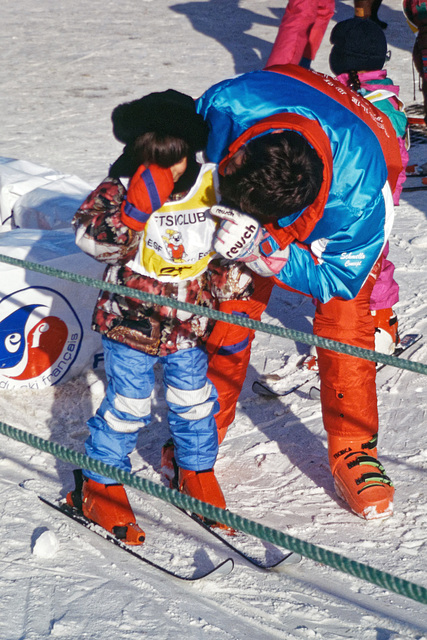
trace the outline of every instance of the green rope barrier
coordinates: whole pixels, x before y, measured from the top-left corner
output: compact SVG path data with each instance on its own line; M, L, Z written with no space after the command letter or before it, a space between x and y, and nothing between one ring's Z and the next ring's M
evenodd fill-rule
M427 605L427 588L353 560L336 553L286 534L276 529L270 528L229 511L218 508L167 488L151 481L93 459L85 455L6 424L0 421L0 433L18 441L50 454L64 461L72 463L78 467L85 468L142 491L159 499L192 512L196 512L204 516L256 537L297 553L328 566Z
M313 335L303 332L272 325L241 316L224 313L217 310L145 292L66 271L0 254L0 261L9 264L47 275L67 280L88 286L161 305L183 310L187 312L241 326L272 335L289 338L297 342L316 346L372 361L389 365L396 368L409 370L420 374L427 375L427 365L405 359L392 356Z

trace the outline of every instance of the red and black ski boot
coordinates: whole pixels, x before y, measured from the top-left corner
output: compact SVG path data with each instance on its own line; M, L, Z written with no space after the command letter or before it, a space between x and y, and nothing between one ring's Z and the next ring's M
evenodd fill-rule
M194 498L202 501L222 509L226 509L226 504L224 496L216 477L213 469L210 469L201 471L187 470L180 468L178 477L179 483L179 491ZM202 516L199 516L206 524L233 532L235 531L224 524L214 521Z
M145 533L137 523L125 490L122 484L104 484L85 477L80 470L74 470L76 485L75 490L68 493L66 497L67 504L81 510L84 516L113 534L117 538L130 545L141 545L145 539Z

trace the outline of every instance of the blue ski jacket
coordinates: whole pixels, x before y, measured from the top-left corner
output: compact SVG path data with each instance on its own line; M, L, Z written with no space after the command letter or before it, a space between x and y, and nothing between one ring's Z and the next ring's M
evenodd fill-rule
M350 300L357 295L382 252L390 232L394 216L392 193L401 165L397 138L388 118L363 98L333 79L292 65L286 65L244 74L218 83L205 92L197 101L197 110L208 122L210 130L206 153L209 160L219 164L220 174L232 155L252 138L279 129L291 129L300 132L318 152L324 163L323 183L316 201L304 210L267 225L271 238L261 249L267 256L289 245L290 251L288 262L275 278L277 284L312 296L325 303L334 296Z

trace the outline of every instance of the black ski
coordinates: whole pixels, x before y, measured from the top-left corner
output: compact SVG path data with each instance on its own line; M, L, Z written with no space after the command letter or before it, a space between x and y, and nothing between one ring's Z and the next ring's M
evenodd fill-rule
M87 519L81 512L65 503L57 504L39 495L38 497L44 504L53 509L118 547L136 559L157 570L168 576L181 581L194 582L208 578L214 578L228 575L234 569L234 562L230 557L209 570L194 576L185 576L177 573L147 558L142 556L131 547L130 547L110 533Z
M303 386L317 378L317 373L313 372L307 372L307 377L302 381L282 391L278 391L276 390L266 382L259 380L253 382L252 387L252 391L258 395L269 397L283 397L295 392L302 388Z
M302 557L297 553L293 552L289 552L283 556L277 561L271 564L266 563L251 556L235 545L227 538L227 534L221 535L221 533L207 523L196 514L187 512L187 511L179 507L176 508L189 517L198 524L206 531L235 553L248 562L248 563L257 568L264 571L278 571L282 570L287 566L297 564L301 561Z
M256 394L268 397L284 397L298 390L309 382L316 379L318 370L315 355L307 355L298 361L290 373L284 372L283 368L271 373L261 375L259 379L253 382L252 389ZM277 388L277 384L286 380L290 385L282 390ZM284 367L289 371L289 363Z
M425 184L421 184L419 185L407 187L403 187L402 190L404 192L413 192L423 190L427 190L427 185Z

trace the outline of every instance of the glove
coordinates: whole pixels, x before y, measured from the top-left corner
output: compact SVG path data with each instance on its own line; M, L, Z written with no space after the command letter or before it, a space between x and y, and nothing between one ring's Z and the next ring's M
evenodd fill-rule
M248 215L224 206L214 205L211 209L211 214L223 220L217 233L213 245L215 250L221 255L229 259L245 262L250 269L262 277L269 277L277 274L283 269L289 257L290 250L289 246L284 249L280 250L268 232L254 219Z
M142 231L150 215L164 204L173 190L174 184L172 173L170 168L163 168L153 164L147 168L143 165L140 166L131 179L126 197L121 206L121 218L123 223L130 228L136 231Z
M253 253L262 237L262 227L255 219L248 215L228 207L218 205L214 205L211 209L211 214L216 217L222 220L219 228L215 236L213 245L215 250L224 257L233 260L248 262L256 258Z

